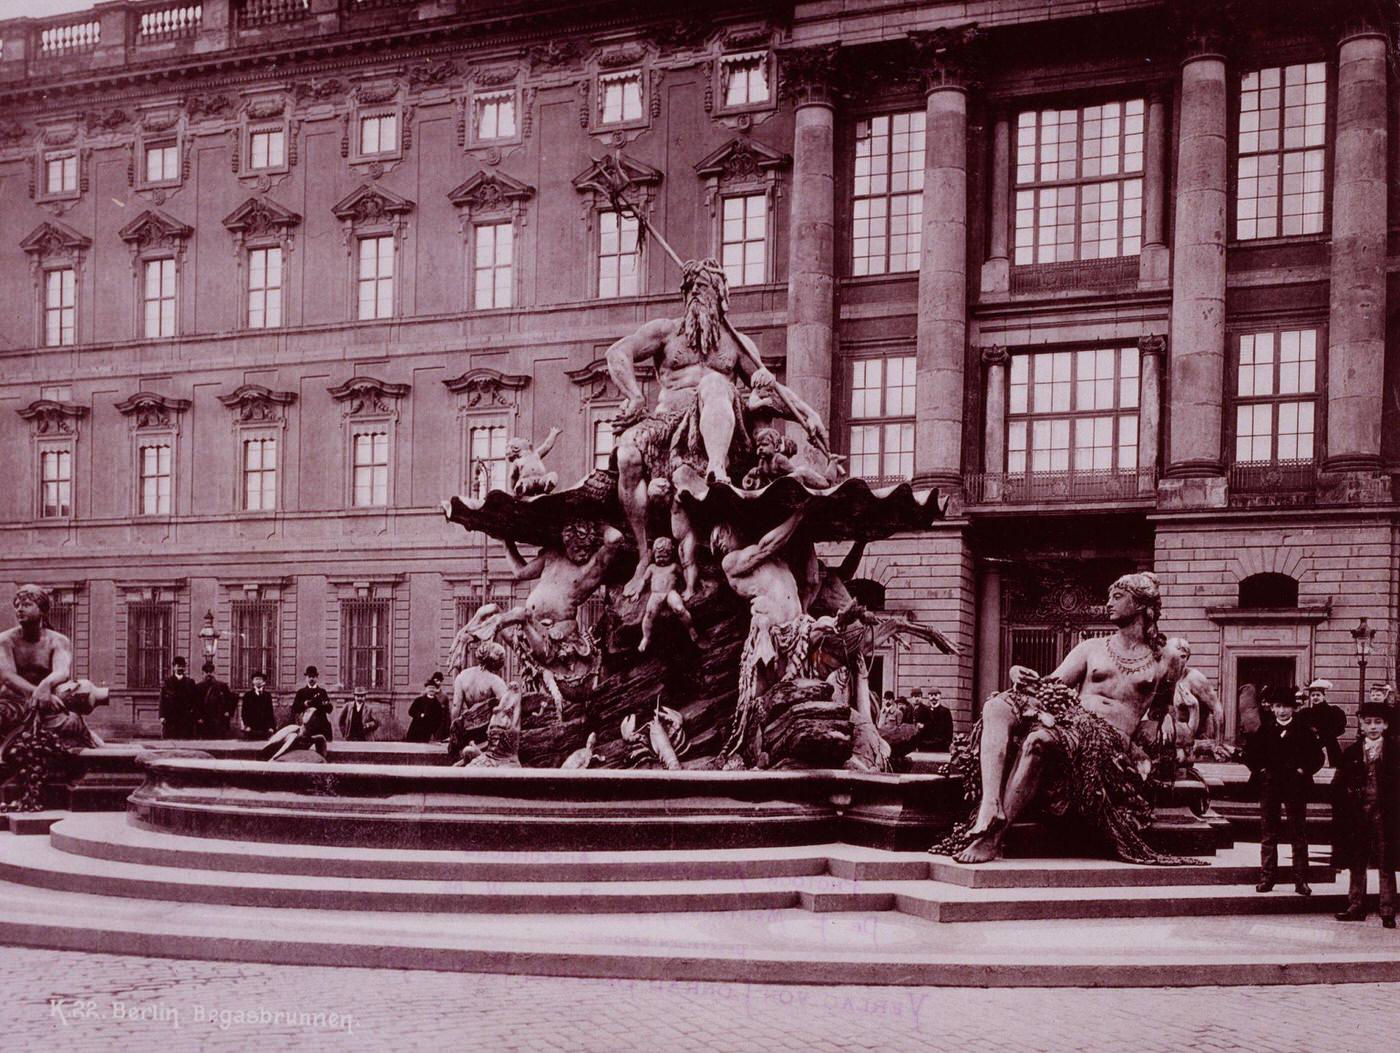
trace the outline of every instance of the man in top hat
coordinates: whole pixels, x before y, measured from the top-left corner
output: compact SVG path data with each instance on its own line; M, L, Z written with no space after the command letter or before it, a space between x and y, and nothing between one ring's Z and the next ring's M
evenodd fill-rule
M329 715L332 711L333 706L326 690L319 685L319 671L315 665L307 665L305 672L306 684L296 692L290 714L292 724L304 724L309 735L323 735L327 742L332 740L333 732ZM301 721L302 712L309 707L314 707L318 712L306 722Z
M410 742L426 743L438 738L445 738L447 731L447 717L446 704L440 693L441 681L432 676L424 682L424 692L410 704L408 713L410 722L405 738Z
M1340 921L1363 921L1366 917L1366 871L1372 862L1378 868L1380 917L1384 928L1396 928L1396 864L1400 849L1400 746L1386 735L1393 718L1393 710L1382 701L1367 700L1359 708L1360 737L1344 750L1333 783L1334 805L1334 866L1350 868L1348 906L1335 917Z
M1339 739L1346 731L1347 721L1345 712L1339 707L1328 702L1327 694L1333 685L1327 679L1317 678L1307 686L1307 705L1299 710L1298 717L1313 728L1325 751L1327 764L1334 769L1340 763L1341 751Z
M1278 861L1277 846L1281 834L1286 834L1292 845L1292 865L1296 892L1305 896L1313 892L1307 881L1308 851L1305 817L1313 776L1322 765L1323 751L1313 727L1298 714L1299 699L1288 689L1274 688L1267 698L1274 719L1262 721L1259 729L1244 740L1244 760L1256 779L1259 786L1262 822L1260 879L1255 889L1262 893L1272 891L1277 877Z
M187 675L187 663L185 657L175 657L172 662L172 672L161 687L159 710L163 737L167 739L189 739L195 736L202 698L202 694L198 684Z
M243 735L248 738L266 739L273 733L276 724L273 697L266 687L267 680L266 673L260 670L253 673L251 689L243 694L241 701L241 711L240 716Z
M352 700L342 710L339 717L339 723L342 736L346 741L367 741L379 726L379 722L372 712L367 697L367 691L362 685L354 688Z

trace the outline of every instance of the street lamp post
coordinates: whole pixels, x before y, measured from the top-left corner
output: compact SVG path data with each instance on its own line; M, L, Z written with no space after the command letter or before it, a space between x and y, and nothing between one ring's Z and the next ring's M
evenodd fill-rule
M1376 629L1368 627L1367 618L1362 617L1357 626L1351 632L1355 645L1359 673L1358 704L1365 702L1366 688L1366 668L1368 656L1372 653L1374 638L1376 634Z

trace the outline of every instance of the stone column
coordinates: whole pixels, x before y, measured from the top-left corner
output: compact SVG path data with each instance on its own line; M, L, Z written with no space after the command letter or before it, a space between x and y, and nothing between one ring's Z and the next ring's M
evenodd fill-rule
M1219 477L1224 473L1221 454L1225 340L1227 145L1227 83L1221 33L1199 26L1190 36L1182 70L1181 105L1172 261L1173 297L1171 312L1172 356L1171 360L1170 451L1165 475L1170 479Z
M1150 496L1156 489L1155 473L1158 467L1161 420L1161 369L1166 347L1165 338L1159 335L1147 335L1138 340L1140 375L1138 444L1138 496Z
M786 344L786 382L828 422L830 417L835 310L835 249L834 116L832 76L837 48L830 46L781 51L781 93L795 104L795 122L789 232L788 313Z
M918 285L915 468L916 484L955 488L961 483L967 313L967 87L969 54L978 35L974 26L911 34L926 88L926 156L922 214L921 262Z
M989 226L989 255L982 268L981 289L983 293L1007 292L1009 285L1009 213L1011 189L1010 166L1010 127L1008 114L1003 111L997 113L994 120L991 164Z
M986 369L984 417L984 437L983 460L984 484L981 500L993 502L1002 500L1002 478L1006 470L1007 369L1009 356L1004 347L992 346L982 349L981 360Z
M1335 156L1332 195L1332 233L1327 394L1327 470L1374 471L1381 467L1380 446L1384 386L1387 208L1387 39L1380 27L1362 22L1344 29L1339 51Z
M973 720L980 714L981 706L987 697L999 689L1002 663L1001 648L1001 569L993 560L981 563L978 584L976 618L977 652L972 710Z
M1143 182L1143 235L1140 256L1140 284L1145 287L1164 288L1168 280L1170 259L1165 237L1165 205L1168 176L1167 119L1165 93L1160 87L1150 90L1147 102Z

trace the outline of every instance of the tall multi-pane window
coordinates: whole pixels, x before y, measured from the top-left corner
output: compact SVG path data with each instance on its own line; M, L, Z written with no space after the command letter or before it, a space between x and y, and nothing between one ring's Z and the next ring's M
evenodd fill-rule
M248 306L247 323L249 328L273 328L282 325L282 250L279 246L248 250Z
M720 61L720 70L723 104L724 108L736 108L767 102L771 96L769 83L767 54L759 53L725 56Z
M611 418L594 418L592 426L592 465L594 469L607 470L616 444L616 436Z
M1013 356L1011 361L1006 469L1008 474L1137 470L1139 383L1139 353L1136 347L1031 353Z
M514 90L475 95L473 101L473 118L474 140L481 141L515 138L517 131Z
M51 194L75 193L78 189L78 157L72 153L63 155L47 157L45 164L44 193Z
M729 286L760 284L766 280L767 217L768 202L767 194L757 193L748 195L725 197L722 203L721 260Z
M249 168L255 170L284 167L285 163L285 133L282 128L252 131L249 138Z
M857 122L856 131L852 211L852 273L858 275L911 271L919 269L925 158L925 113L921 111L872 117Z
M393 311L394 258L394 240L392 236L382 235L360 238L359 243L357 281L358 304L357 315L359 319L391 318Z
M849 474L873 481L891 481L907 479L913 475L915 395L915 356L855 359L850 364Z
M513 224L509 221L475 224L474 229L473 278L473 306L479 309L508 307L512 305L513 269Z
M127 603L127 672L126 687L134 689L158 689L168 672L173 656L173 640L174 604L164 601L140 601Z
M144 262L142 291L143 313L143 335L149 338L174 336L176 331L176 260L169 258L148 260Z
M72 450L65 448L42 449L39 456L40 464L40 518L66 518L72 514Z
M1245 333L1239 337L1236 394L1235 463L1314 460L1315 454L1315 435L1318 365L1318 333L1313 329Z
M614 124L640 120L642 116L642 73L634 70L620 73L600 75L598 79L600 98L600 120L602 124Z
M168 182L179 180L178 150L176 143L162 143L145 146L145 179L147 183Z
M467 471L468 489L472 496L482 498L491 490L506 490L508 478L508 464L506 460L507 428L504 423L497 421L479 421L470 425L468 429Z
M341 679L347 688L383 689L389 687L389 646L391 601L374 599L355 599L341 601Z
M172 477L172 446L167 443L141 444L138 448L139 476L139 515L168 515L171 511Z
M277 473L277 439L270 436L246 437L242 443L242 508L246 511L269 511L276 508Z
M635 217L614 211L603 211L599 215L598 296L604 298L636 295L638 291L639 257L638 223Z
M276 602L253 600L232 601L230 607L232 636L231 657L232 686L236 689L250 687L253 674L259 672L267 675L269 687L276 686L278 665L278 606Z
M352 479L353 505L361 507L388 505L388 463L389 437L386 431L364 431L354 435L352 443Z
M359 155L370 155L395 152L398 148L397 127L397 115L392 113L363 116L359 119Z
M1325 62L1259 69L1245 74L1241 80L1236 191L1236 237L1242 240L1319 233L1324 225L1324 177L1326 142L1327 78Z
M1018 114L1016 139L1015 264L1026 265L1138 255L1141 244L1144 130L1144 104L1141 98L1071 109L1027 111Z
M71 267L49 269L44 272L44 342L46 346L62 346L74 344L75 339L75 269Z

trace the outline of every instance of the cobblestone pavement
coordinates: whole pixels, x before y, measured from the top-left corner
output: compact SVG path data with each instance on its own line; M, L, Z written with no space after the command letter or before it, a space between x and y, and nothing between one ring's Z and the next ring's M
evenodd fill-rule
M119 1050L208 1051L356 1050L557 1051L564 1053L831 1051L1113 1051L1117 1053L1320 1053L1391 1048L1400 1019L1400 984L1166 989L977 989L779 986L745 984L578 979L224 963L4 948L5 994L0 1019L0 1050L55 1051Z

